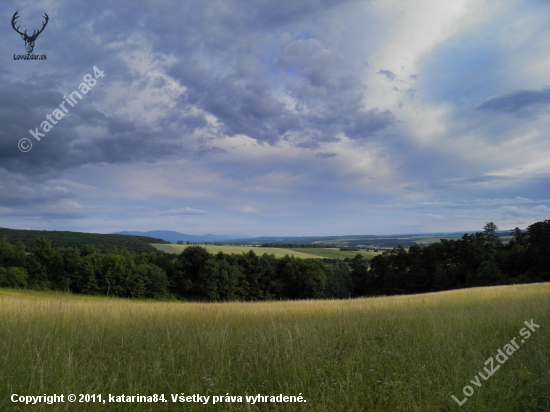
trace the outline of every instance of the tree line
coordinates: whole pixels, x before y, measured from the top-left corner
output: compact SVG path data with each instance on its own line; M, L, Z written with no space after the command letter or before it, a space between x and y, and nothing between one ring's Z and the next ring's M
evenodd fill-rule
M350 276L347 263L336 260L323 262L317 259L306 260L288 256L280 258L267 254L259 256L252 251L241 254L211 254L205 248L193 245L188 247L178 255L168 254L157 251L150 253L136 253L123 249L110 250L92 245L79 248L55 248L45 239L37 238L34 246L28 254L23 243L11 244L4 239L0 243L0 287L23 288L42 290L59 290L82 294L138 298L219 301L241 300L245 301L334 297L345 297L348 289L340 286L340 277Z
M550 281L550 219L530 225L525 232L517 228L512 231L512 239L505 246L499 239L494 223L486 224L483 232L464 236L458 240L445 240L426 246L414 245L407 250L400 245L369 260L358 254L352 259L304 259L288 256L280 258L268 254L258 255L252 251L240 254L209 253L205 248L193 245L188 247L178 255L168 254L159 251L138 253L124 249L109 249L92 245L75 248L53 247L48 240L38 237L29 251L21 241L14 245L3 239L0 243L0 287L66 291L81 294L137 298L212 301L341 298L428 292L468 287L546 281Z
M355 292L360 295L384 295L428 292L479 286L486 286L550 281L550 219L530 225L525 232L516 227L511 233L512 238L506 245L501 242L497 233L498 227L491 222L484 226L484 231L473 234L464 234L460 240L445 240L422 247L418 245L410 247L408 251L400 246L373 258L370 263L370 267L361 267L361 278L363 282Z

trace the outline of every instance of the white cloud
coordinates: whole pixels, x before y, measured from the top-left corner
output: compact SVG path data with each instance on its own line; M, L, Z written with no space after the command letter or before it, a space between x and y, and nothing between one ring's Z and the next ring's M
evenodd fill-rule
M187 207L184 208L172 209L160 212L158 213L161 215L206 215L211 213L211 212L204 210L195 209Z
M550 215L550 208L544 205L540 205L532 208L533 209L522 208L515 206L503 206L499 209L505 216L510 217L541 217Z
M537 206L532 209L536 214L545 215L550 215L550 208L544 205L541 205Z
M444 217L438 214L425 214L425 216L429 217L431 220L436 221L442 221L447 220Z

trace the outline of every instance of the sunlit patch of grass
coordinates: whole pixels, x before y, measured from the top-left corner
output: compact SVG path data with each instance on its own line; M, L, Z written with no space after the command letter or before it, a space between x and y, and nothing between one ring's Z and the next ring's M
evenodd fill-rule
M357 254L361 254L364 258L371 259L376 256L383 252L365 251L367 250L352 251L340 250L340 248L293 248L289 250L300 251L304 253L315 255L319 257L326 258L332 258L343 259L348 258L353 259Z
M251 250L258 255L262 255L265 253L279 257L283 257L287 255L303 259L312 258L318 258L323 257L312 254L285 248L278 248L247 246L235 246L225 245L221 246L215 245L199 245L205 248L209 253L215 254L222 251L225 254L230 254L234 253L236 254L247 253ZM151 244L152 246L161 251L168 253L181 253L183 250L192 245L164 244Z

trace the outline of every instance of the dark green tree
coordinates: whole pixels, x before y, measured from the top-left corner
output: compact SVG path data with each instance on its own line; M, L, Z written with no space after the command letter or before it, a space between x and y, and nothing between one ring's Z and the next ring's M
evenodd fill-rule
M356 254L350 264L351 271L352 291L352 296L365 296L369 293L369 288L371 288L375 285L369 284L368 261L364 258L362 254Z
M170 281L164 270L155 265L146 263L137 265L135 269L136 274L136 278L141 279L145 288L141 293L141 297L156 299L165 299L169 297L169 291Z
M216 293L213 289L212 285L206 286L200 284L200 280L209 279L205 271L209 272L214 269L211 266L207 268L207 262L212 261L214 257L204 247L196 246L189 246L182 251L178 256L174 265L173 281L174 283L174 290L177 295L184 298L199 299L204 298L205 288L209 289L208 293L213 295Z
M517 227L516 228L512 230L510 234L515 243L516 244L522 246L525 244L525 234L522 230Z
M475 281L477 286L490 286L495 285L502 284L503 278L501 271L496 262L492 260L483 261L477 272Z
M349 265L346 263L338 260L328 265L327 266L327 284L325 292L325 297L339 299L353 297L353 282Z
M32 289L44 290L50 288L50 283L48 279L46 268L33 254L30 254L26 257L24 267L28 274L28 287Z
M501 240L500 242L499 236L497 232L498 228L496 224L492 222L488 222L483 228L483 233L486 244L492 249L503 246Z
M442 291L450 289L451 283L448 275L446 270L437 265L434 272L433 291Z

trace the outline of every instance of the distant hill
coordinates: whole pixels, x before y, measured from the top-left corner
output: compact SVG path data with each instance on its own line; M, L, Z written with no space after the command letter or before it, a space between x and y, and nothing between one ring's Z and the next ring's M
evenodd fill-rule
M452 232L440 232L420 234L367 235L321 236L289 236L277 237L273 236L249 237L238 235L215 235L211 234L201 235L190 235L174 231L155 230L146 232L134 231L117 232L121 235L144 236L159 238L167 242L175 243L179 241L194 243L220 243L240 245L264 245L289 247L289 245L310 245L340 247L372 246L376 247L389 248L397 246L409 247L419 243L426 244L437 242L441 239L458 240L466 233L472 234L476 231ZM502 241L509 241L509 230L498 231Z
M427 244L437 242L441 239L460 239L464 233L476 233L471 231L447 233L405 234L383 236L379 235L351 235L343 236L271 237L267 236L252 238L241 235L194 235L184 234L174 231L155 230L146 232L128 231L110 234L103 234L61 231L25 230L0 228L0 239L6 238L9 243L14 244L20 241L28 248L32 248L37 237L42 237L50 241L53 247L67 247L80 248L86 245L91 244L109 249L116 247L120 249L125 248L136 253L157 251L151 244L175 243L179 241L195 243L219 243L243 245L268 245L272 247L294 245L330 246L334 247L359 246L392 247L400 245L406 248L418 243ZM506 242L510 239L510 230L498 230L501 241Z
M163 239L141 236L128 236L113 234L103 234L61 231L25 230L0 228L0 239L6 238L9 243L14 244L20 241L28 248L33 248L36 238L41 237L51 242L53 247L80 248L86 245L90 244L110 250L116 247L120 249L125 248L136 253L149 252L154 252L157 250L149 244L154 243L166 243Z
M286 246L291 245L312 245L337 247L358 246L393 247L400 245L405 247L409 247L417 243L414 237L410 235L404 235L399 237L389 236L350 235L345 236L308 237L265 237L238 239L231 241L231 243L240 244L260 244L273 246L282 245Z
M324 245L336 247L354 247L358 246L393 247L400 245L404 247L409 247L419 243L428 244L438 242L442 239L453 240L459 240L465 233L472 234L477 233L474 231L465 231L463 232L449 232L417 234L374 235L356 235L334 236L316 236L294 237L271 237L267 236L254 238L242 238L229 241L225 241L225 243L243 244L256 244L254 245L266 244L274 246L281 245ZM510 230L499 230L498 233L502 241L507 242L510 238Z
M183 234L175 231L157 230L144 232L136 231L129 231L117 232L116 234L122 235L143 236L153 237L162 239L167 242L175 243L179 241L195 243L200 243L209 242L213 243L220 242L220 243L229 241L238 237L244 237L244 235L214 235L210 234L202 235L195 235Z

